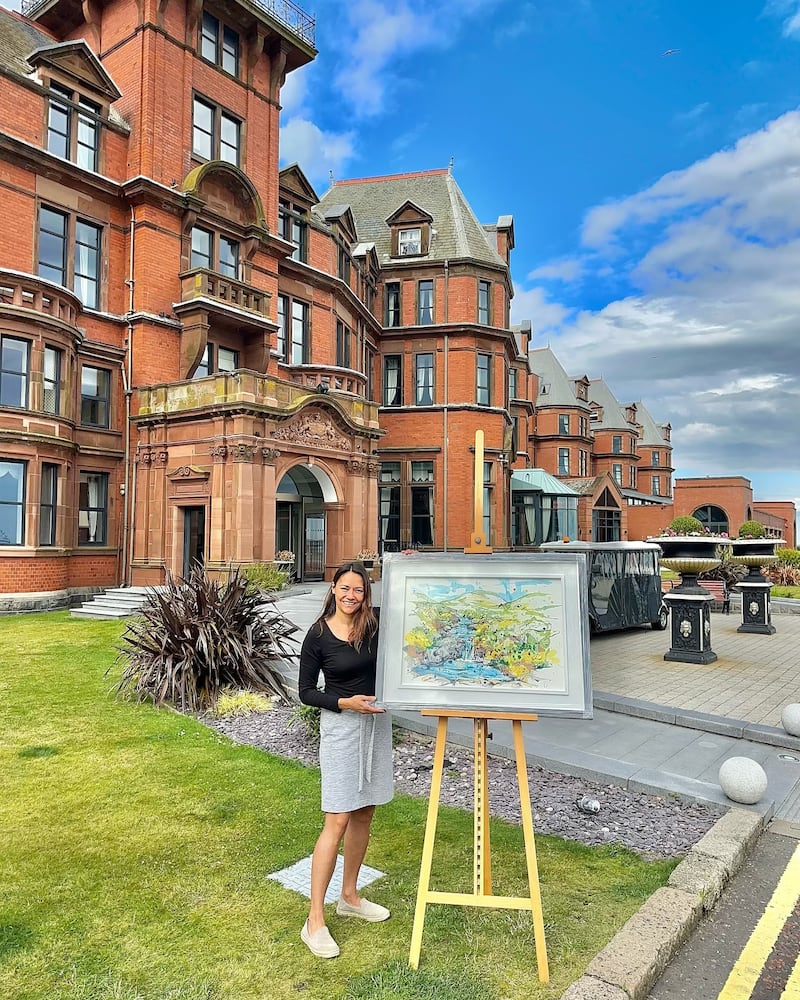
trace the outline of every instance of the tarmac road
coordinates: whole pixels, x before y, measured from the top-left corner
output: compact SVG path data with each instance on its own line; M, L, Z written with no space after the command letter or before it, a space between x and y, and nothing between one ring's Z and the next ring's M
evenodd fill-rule
M800 843L793 837L766 832L759 840L754 852L731 882L717 908L707 917L669 965L651 992L649 1000L800 1000Z

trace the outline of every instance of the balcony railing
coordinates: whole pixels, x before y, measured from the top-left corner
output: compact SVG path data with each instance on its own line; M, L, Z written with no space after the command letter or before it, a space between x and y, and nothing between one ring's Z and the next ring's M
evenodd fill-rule
M328 366L307 364L296 366L286 366L286 378L293 383L307 390L311 390L324 394L330 391L343 392L363 397L366 395L366 376L353 370L334 366Z
M315 18L307 13L290 0L253 0L254 6L269 14L273 18L282 24L311 46L315 46ZM21 7L22 14L27 17L35 17L40 10L48 6L53 0L22 0Z
M33 275L0 269L0 311L4 305L27 309L53 318L74 327L82 310L80 300L68 290Z
M216 300L223 304L255 314L264 320L270 320L269 309L270 293L206 269L197 268L181 274L181 302L186 303L198 298L204 297Z
M266 12L288 28L311 46L315 46L315 18L307 13L290 0L253 0L254 6Z

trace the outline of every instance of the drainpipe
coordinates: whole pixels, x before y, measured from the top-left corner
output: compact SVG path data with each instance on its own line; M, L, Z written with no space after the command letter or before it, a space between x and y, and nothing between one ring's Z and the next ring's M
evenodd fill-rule
M130 586L131 581L131 568L133 553L133 524L136 480L131 475L131 425L133 350L134 278L135 242L135 208L131 206L129 262L129 276L125 283L128 289L126 356L122 366L122 375L125 399L124 489L123 518L123 585Z
M443 386L444 397L443 416L443 477L444 481L443 488L443 551L448 552L448 509L447 505L448 489L448 417L449 383L448 358L449 334L445 333L444 340L444 363ZM449 261L445 258L444 265L444 323L448 324L449 276Z

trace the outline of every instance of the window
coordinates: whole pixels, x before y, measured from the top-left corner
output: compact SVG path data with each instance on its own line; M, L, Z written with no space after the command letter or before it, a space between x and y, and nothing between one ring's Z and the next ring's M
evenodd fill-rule
M491 544L492 517L493 477L493 463L484 461L483 466L483 533L487 544Z
M579 451L579 476L584 477L588 476L588 451L581 449Z
M383 372L383 406L402 406L402 355L388 355L384 357Z
M38 272L40 276L73 290L87 308L95 309L99 307L100 260L102 228L86 220L47 207L42 205L39 216L39 249ZM71 239L74 245L74 251L71 262L67 250Z
M478 286L478 323L486 325L490 325L490 302L491 282L484 280L480 280Z
M381 546L383 550L398 551L400 547L401 462L384 462L380 464L379 483L379 525Z
M212 345L207 343L202 357L192 377L195 379L208 376L212 370Z
M79 506L78 545L106 545L107 531L108 474L83 472L80 476L79 487Z
M239 352L232 349L220 346L217 351L217 370L220 372L232 372L238 369L239 365Z
M375 352L366 346L365 351L366 396L368 400L374 400L375 380L375 362L376 356Z
M386 326L392 328L401 326L401 287L399 282L391 282L386 284L385 289L386 315Z
M559 414L558 421L559 419L559 435L568 435L570 432L570 414Z
M433 483L434 475L434 461L411 461L411 545L433 545L433 513L434 491Z
M579 432L581 436L585 437L588 433L588 419L584 416L579 416Z
M651 476L651 494L654 496L660 496L660 476Z
M479 405L490 405L490 387L491 365L491 356L487 354L477 354L477 368L476 377L477 387L476 400Z
M508 392L509 402L517 397L518 393L518 372L516 368L510 367L508 371Z
M622 435L612 435L612 452L615 454L620 454L622 451Z
M43 411L52 414L58 415L60 411L60 389L62 358L62 351L49 346L45 346L43 364L43 396L42 407Z
M28 407L28 390L30 345L28 341L8 336L1 336L0 341L0 406Z
M654 466L660 466L660 452L654 449L651 453L651 464Z
M58 465L43 462L41 474L40 501L39 540L39 546L54 546L56 542L56 521L58 477Z
M277 345L279 359L292 365L305 364L307 359L309 336L308 305L302 301L290 299L288 296L278 295L278 322Z
M421 255L421 228L411 228L409 229L400 229L398 233L398 242L399 256L414 255Z
M99 136L100 132L99 118L101 107L66 87L51 82L49 99L48 116L47 147L49 152L75 163L79 166L92 171L98 171Z
M0 545L22 545L24 541L24 521L26 461L8 461L2 460L0 464Z
M623 467L621 463L613 463L612 468L612 474L613 478L617 484L622 485L623 479Z
M729 532L729 520L724 510L718 506L714 505L706 505L696 509L692 515L698 519L711 533L720 534Z
M637 471L635 466L631 465L629 468L629 485L631 489L636 489L636 479Z
M339 278L349 286L351 273L351 259L349 251L343 244L339 243L337 253L337 273Z
M281 200L279 206L279 233L281 237L296 246L291 258L306 262L308 255L308 225L306 217L302 210L285 200Z
M200 227L193 227L191 232L190 268L203 268L216 271L233 279L237 279L239 275L239 242Z
M240 166L241 122L218 107L195 96L193 103L193 129L192 150L194 155L208 160L217 159Z
M109 427L110 372L104 369L83 365L81 375L81 424L85 426Z
M415 405L433 405L433 353L424 353L415 355Z
M568 448L558 448L558 465L559 475L570 475L570 453Z
M434 286L432 280L421 280L418 284L418 325L431 325L434 321L434 297L433 299Z
M336 364L341 367L349 368L351 365L351 331L349 327L341 321L337 319L336 330Z
M219 66L224 70L234 76L238 76L239 54L239 37L237 33L222 24L213 16L204 11L202 21L200 50L203 58Z

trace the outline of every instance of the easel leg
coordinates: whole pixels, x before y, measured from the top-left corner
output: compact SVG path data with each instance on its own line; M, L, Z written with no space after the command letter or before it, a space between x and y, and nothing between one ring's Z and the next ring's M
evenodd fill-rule
M490 895L492 890L488 787L487 740L488 732L488 723L486 719L474 719L474 890L475 895Z
M417 898L412 933L409 960L409 966L416 971L419 963L430 879L443 771L448 718L440 716L438 720L436 742L430 792Z
M521 808L521 814L527 864L539 980L544 983L549 982L549 968L547 955L534 832L533 827L527 771L527 766L521 722L515 719L512 724Z

